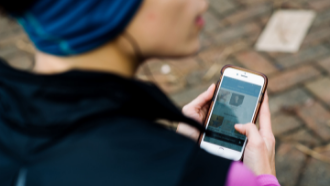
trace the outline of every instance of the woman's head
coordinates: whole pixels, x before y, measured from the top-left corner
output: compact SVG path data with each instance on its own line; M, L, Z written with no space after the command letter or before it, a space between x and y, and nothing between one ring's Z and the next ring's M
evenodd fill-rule
M38 49L46 53L62 56L76 55L87 52L101 46L106 43L112 42L115 38L129 34L134 41L144 57L179 57L191 54L197 51L199 47L199 33L203 24L201 16L207 8L207 0L129 0L125 1L119 0L88 0L84 1L66 0L28 0L31 6L27 3L23 6L28 9L22 14L16 14L17 19L23 26ZM23 12L22 7L10 6L14 3L5 3L10 12Z
M179 57L189 55L198 51L200 45L199 42L199 33L203 25L202 15L207 9L208 5L206 0L144 0L143 4L133 20L125 31L131 34L138 44L144 56L149 57Z

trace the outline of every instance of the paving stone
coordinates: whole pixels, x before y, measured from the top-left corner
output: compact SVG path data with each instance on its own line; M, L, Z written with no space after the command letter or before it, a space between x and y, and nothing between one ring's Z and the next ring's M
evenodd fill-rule
M266 4L262 4L255 6L250 6L245 9L241 9L237 11L233 14L227 17L222 21L224 21L230 24L236 24L244 22L246 22L252 19L263 15L270 12L272 8L269 3Z
M150 70L153 75L161 74L165 74L164 73L162 70L162 69L164 66L165 65L170 67L169 72L168 71L169 75L171 73L177 76L182 76L189 73L194 70L199 69L200 66L196 60L198 60L197 59L193 57L190 57L186 58L177 59L161 60L155 59L147 61L145 64Z
M153 77L152 81L156 83L159 87L161 89L167 94L172 94L180 91L184 89L186 85L186 81L184 79L180 79L176 76L171 74L154 74Z
M143 65L147 66L152 74L159 74L163 73L161 71L161 67L165 64L166 64L165 60L157 59L151 59L147 61L143 64Z
M296 4L300 6L301 7L303 6L306 1L309 1L307 0L295 0L294 3L292 1L288 0L280 0L282 1L274 0L270 0L266 1L271 3L272 3L274 8L278 9L280 8L284 9L282 8L287 8L288 4ZM254 5L260 3L264 3L265 1L266 0L236 0L242 4L250 6L248 5Z
M261 32L261 28L255 23L249 23L247 24L241 24L233 26L211 34L211 36L215 41L218 45L222 45L230 43L241 39L246 36L248 36L254 34L260 34Z
M266 1L262 0L236 0L240 3L246 5L250 5L259 3L263 3Z
M136 75L139 79L151 81L157 84L164 92L168 94L172 94L181 90L186 86L186 78L187 74L191 73L194 69L198 69L199 65L194 58L184 58L186 59L170 60L164 60L152 59L147 62L141 67ZM167 73L162 72L162 68L165 66L170 69Z
M314 10L319 11L329 8L330 8L330 1L328 0L312 0L314 1L309 1L308 3L310 7Z
M149 79L147 77L149 74L145 71L148 71L144 68L146 68L146 64L145 63L140 66L139 67L136 72L135 75L135 77L139 79L141 78L141 80L145 80Z
M330 57L325 59L324 59L319 62L318 65L320 66L330 74Z
M322 161L311 158L311 159L307 164L305 169L302 175L299 186L329 186L330 180L330 164L328 163L322 162ZM330 157L330 156L329 152L328 154L322 154L325 156Z
M244 51L246 52L239 53L239 54L235 56L238 61L239 62L244 66L249 69L264 73L264 74L268 75L278 71L277 70L276 67L268 60L256 52L254 51Z
M329 38L330 38L330 31L329 33L330 27L328 26L326 26L321 28L315 29L308 33L302 44L301 48L304 48L318 44Z
M266 16L262 16L262 17L258 19L262 26L265 27L268 23L271 17L271 15L264 15Z
M316 80L312 82L310 82L306 84L306 88L320 99L324 102L328 104L330 107L330 78L328 77L323 77L321 78Z
M275 163L276 163L277 176L279 183L280 181L281 186L293 186L298 182L299 174L299 173L303 166L305 161L306 161L306 156L295 148L294 144L288 143L282 143L277 150Z
M204 32L203 31L200 35L200 50L198 51L202 51L206 49L212 45L213 43L209 36Z
M148 73L146 73L144 68L139 68L138 72L136 73L135 78L140 79L138 80L146 81L154 83L167 94L171 94L177 92L185 88L186 83L184 79L180 79L172 74L154 74L152 75Z
M272 117L272 126L273 134L276 136L278 136L284 133L295 129L302 126L302 123L296 118L295 117L283 114L279 115Z
M323 57L327 55L329 55L330 51L325 47L321 45L317 45L319 46L315 46L301 50L297 53L295 54L282 57L281 57L276 60L278 64L282 66L283 67L292 67L292 66L306 63L311 62L318 60Z
M295 88L295 89L279 94L275 96L271 96L269 100L269 104L271 113L274 114L281 112L282 108L296 107L302 105L311 100L311 98L303 89L299 88Z
M203 15L203 17L205 20L205 25L204 30L206 33L210 33L215 32L218 30L216 29L223 28L225 26L223 22L223 21L217 19L216 16L215 16L209 11L207 12Z
M213 47L199 53L198 56L201 60L203 62L203 66L205 67L209 67L210 66L216 62L222 62L224 61L223 54L224 48L222 47Z
M279 7L282 9L302 9L306 8L305 4L304 4L300 2L291 1L287 2L281 3L283 4Z
M282 4L288 3L289 2L293 2L290 0L282 0L282 2L277 0L273 0L271 1L275 3L280 2ZM309 2L311 0L295 0L294 2L302 4Z
M167 63L176 74L181 74L179 75L183 76L190 73L195 70L199 69L201 67L197 61L197 59L193 57L189 57L189 58L178 59L172 60L166 60L166 65Z
M274 60L279 58L282 57L291 55L291 54L280 52L263 52L266 54L274 59ZM281 66L281 65L277 65L283 69L284 67Z
M314 147L320 145L321 141L317 138L307 130L305 129L300 129L296 131L287 135L279 137L280 140L284 142L293 143L300 143L310 147Z
M318 13L317 13L316 17L313 23L312 24L312 28L318 27L324 25L328 25L330 20L330 11L323 11Z
M253 33L248 35L241 40L245 42L248 44L248 47L249 45L248 49L253 49L253 48L255 44L259 38L260 36L260 32L255 32L257 33Z
M318 135L325 141L326 141L330 140L330 125L329 127L330 119L330 112L323 107L320 103L316 102L314 104L310 104L300 107L297 110L297 114L305 123L308 127Z
M235 2L231 0L209 0L210 7L216 11L217 13L222 14L227 12L230 11L234 10L236 7Z
M204 77L208 70L209 69L202 68L204 69L195 70L191 72L191 73L186 76L187 87L191 87L200 85L203 81L203 77ZM218 73L211 79L215 82L216 82L220 75L220 72Z
M276 76L270 78L269 81L268 89L272 92L277 92L282 91L292 86L293 86L320 75L320 74L321 73L311 66L303 66L296 68L282 73Z

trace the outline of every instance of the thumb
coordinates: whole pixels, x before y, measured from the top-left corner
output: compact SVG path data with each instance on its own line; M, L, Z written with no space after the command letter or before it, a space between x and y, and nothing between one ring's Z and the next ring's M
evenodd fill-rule
M235 129L240 133L246 136L250 141L253 138L257 138L259 136L257 127L253 123L250 123L246 124L237 124L235 125Z

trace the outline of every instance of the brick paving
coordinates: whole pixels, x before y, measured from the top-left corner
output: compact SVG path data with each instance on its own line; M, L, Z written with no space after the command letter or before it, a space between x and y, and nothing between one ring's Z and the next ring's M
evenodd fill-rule
M263 72L269 77L270 110L272 114L273 130L277 140L276 150L277 150L276 162L278 178L282 186L324 186L330 184L330 145L330 116L330 4L330 0L297 0L293 1L285 0L210 0L210 8L205 15L206 26L201 36L202 47L200 53L185 59L168 59L164 60L154 59L142 65L136 76L141 79L155 82L160 88L164 90L177 105L181 107L189 102L202 92L206 90L209 85L217 81L220 68L227 63ZM288 9L309 9L317 11L317 15L299 51L294 54L271 52L258 52L254 50L254 44L267 23L273 12L279 8ZM0 56L6 59L14 66L27 70L33 66L33 55L34 51L26 36L16 24L0 16ZM314 151L314 154L298 149L296 144L301 144ZM170 72L164 69L171 68ZM177 126L172 124L173 129Z

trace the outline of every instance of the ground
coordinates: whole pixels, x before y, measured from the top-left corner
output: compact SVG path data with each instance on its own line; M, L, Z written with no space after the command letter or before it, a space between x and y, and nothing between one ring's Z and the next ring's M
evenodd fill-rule
M268 91L270 96L270 106L272 117L273 131L276 137L276 160L277 176L282 186L324 186L330 184L330 146L326 146L330 143L330 0L324 0L239 0L210 0L210 7L205 16L206 26L201 36L202 47L200 52L195 56L183 59L152 60L142 65L137 74L138 78L155 82L165 91L178 107L182 107L208 88L210 84L216 82L219 76L219 69L226 64L231 64L259 71L265 73L269 79ZM280 8L285 9L309 9L317 11L317 15L299 51L294 54L258 52L254 49L254 44L265 26L272 13ZM14 66L27 70L33 67L33 56L34 50L26 36L19 27L13 22L0 17L0 56L6 59ZM171 128L176 128L174 123Z

